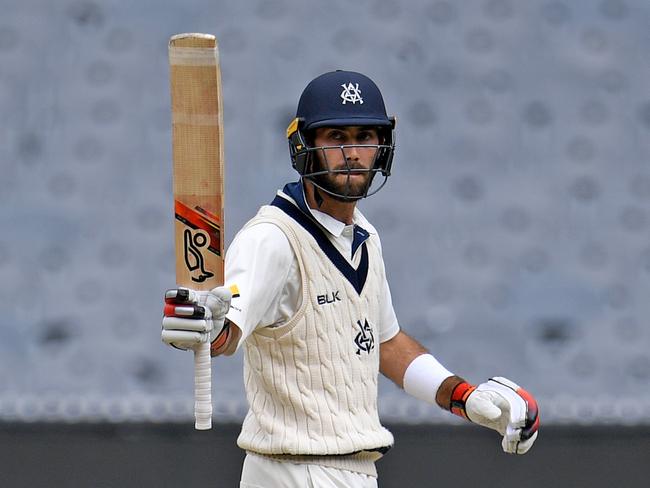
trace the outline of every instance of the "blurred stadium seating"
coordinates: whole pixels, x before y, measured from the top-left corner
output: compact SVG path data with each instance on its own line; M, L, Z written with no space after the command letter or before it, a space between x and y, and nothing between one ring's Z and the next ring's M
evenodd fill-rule
M283 135L303 86L318 73L339 68L365 72L382 87L389 111L398 117L398 151L388 187L360 207L380 231L395 305L402 328L420 339L452 370L476 382L490 375L507 375L538 396L546 423L650 424L650 199L650 69L649 2L642 0L466 0L250 1L0 0L0 408L1 421L163 421L188 419L192 414L192 362L188 355L167 350L159 339L162 293L173 284L170 129L167 54L167 37L183 31L214 32L220 41L224 92L227 171L227 239L293 175ZM215 418L224 421L240 420L245 412L240 356L214 362ZM384 380L379 401L384 419L400 422L456 422L450 415L408 397Z

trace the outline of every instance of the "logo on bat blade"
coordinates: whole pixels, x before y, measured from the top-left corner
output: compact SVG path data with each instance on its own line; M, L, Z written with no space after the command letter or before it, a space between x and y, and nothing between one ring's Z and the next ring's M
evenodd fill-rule
M215 274L205 269L204 261L204 257L202 253L202 249L207 247L209 243L209 237L207 233L201 230L197 230L193 231L189 229L184 229L184 259L187 267L191 274L191 278L193 282L202 283L207 279L213 277Z

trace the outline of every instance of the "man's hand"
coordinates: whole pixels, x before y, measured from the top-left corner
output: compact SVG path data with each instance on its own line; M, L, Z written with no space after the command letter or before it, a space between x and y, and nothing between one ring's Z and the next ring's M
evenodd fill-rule
M537 437L539 424L539 411L537 403L533 397L515 383L503 377L494 377L478 386L468 397L466 401L466 412L469 419L474 422L497 431L503 436L502 445L504 452L518 454L524 454L531 448Z
M232 294L229 288L223 287L218 287L208 291L198 291L185 288L169 289L165 294L164 317L162 323L162 341L173 347L184 350L194 350L198 344L207 342L218 348L225 343L229 334L229 327L224 325L226 313L229 311Z
M515 454L525 454L532 446L536 439L539 425L539 410L536 401L532 395L513 382L503 377L494 377L475 388L466 383L462 383L457 386L452 395L452 412L468 418L470 421L497 431L503 436L502 447L505 452Z

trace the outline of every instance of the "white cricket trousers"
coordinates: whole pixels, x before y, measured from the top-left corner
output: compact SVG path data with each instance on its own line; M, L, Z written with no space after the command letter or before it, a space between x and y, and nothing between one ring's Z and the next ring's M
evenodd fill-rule
M377 478L368 475L312 464L300 464L278 461L248 453L245 458L243 466L240 488L377 488Z

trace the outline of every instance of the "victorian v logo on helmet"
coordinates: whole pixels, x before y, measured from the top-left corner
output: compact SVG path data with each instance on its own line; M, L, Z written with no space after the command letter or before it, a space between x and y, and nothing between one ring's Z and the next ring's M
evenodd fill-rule
M341 103L346 104L348 101L354 104L358 102L358 103L363 104L363 100L361 96L361 91L357 82L354 86L352 83L340 85L344 88L340 96L344 102Z
M304 179L311 181L316 187L337 199L347 201L354 201L376 193L384 186L390 174L395 146L394 139L395 118L387 116L383 98L377 85L368 77L359 73L347 71L335 71L321 75L310 82L301 95L295 118L288 127L287 131L292 165ZM351 127L372 128L376 130L379 136L379 144L349 144L337 146L314 146L314 136L316 129L327 127ZM374 162L369 169L361 169L356 165L350 165L346 153L354 148L375 148ZM352 193L349 184L351 175L364 172L370 173L364 190ZM342 159L346 161L344 168L332 169L328 161L327 153L336 150L342 151ZM347 175L348 185L335 188L327 175ZM373 181L378 173L384 178L379 181Z

